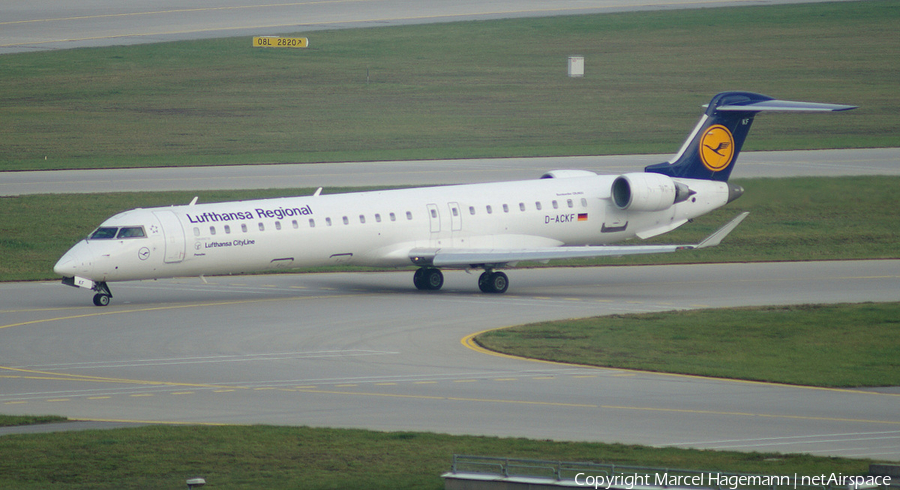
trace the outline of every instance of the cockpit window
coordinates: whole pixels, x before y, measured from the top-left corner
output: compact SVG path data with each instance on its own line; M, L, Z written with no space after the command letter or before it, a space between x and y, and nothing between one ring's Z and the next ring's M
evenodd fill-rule
M90 239L111 239L115 238L118 228L114 227L100 227L89 236Z
M89 239L107 239L140 238L146 237L144 228L140 226L132 226L130 227L100 227L89 236Z
M139 226L137 227L122 227L118 233L117 238L136 238L145 237L144 228Z

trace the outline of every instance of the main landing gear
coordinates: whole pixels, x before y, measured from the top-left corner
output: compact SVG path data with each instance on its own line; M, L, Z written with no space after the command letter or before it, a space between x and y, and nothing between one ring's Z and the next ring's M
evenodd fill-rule
M443 274L439 269L433 268L427 268L423 267L416 270L413 279L414 284L418 290L439 290L443 284Z
M508 276L502 272L495 272L490 269L486 269L479 277L478 282L479 289L485 293L503 293L507 291L509 284ZM423 267L416 270L414 274L413 281L417 289L422 290L439 290L443 284L443 274L439 269L426 267Z
M507 275L502 272L496 272L489 270L485 270L480 276L478 280L478 285L480 290L485 293L496 293L501 294L506 292L509 285L509 281Z
M94 285L92 289L98 293L94 295L93 300L94 305L99 306L106 306L109 304L112 297L112 294L106 283L107 282L99 282Z

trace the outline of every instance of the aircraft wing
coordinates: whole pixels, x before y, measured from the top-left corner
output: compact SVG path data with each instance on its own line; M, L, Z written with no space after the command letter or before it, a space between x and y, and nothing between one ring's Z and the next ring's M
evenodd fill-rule
M641 254L667 253L683 250L707 248L718 245L750 212L743 212L698 244L678 245L635 245L613 246L573 246L521 249L430 249L418 248L410 251L410 258L416 265L429 265L435 267L455 267L502 266L522 261L544 261L556 259L564 259Z

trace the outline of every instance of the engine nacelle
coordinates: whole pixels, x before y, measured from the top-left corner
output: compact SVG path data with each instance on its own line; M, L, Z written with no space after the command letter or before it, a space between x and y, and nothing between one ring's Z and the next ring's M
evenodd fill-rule
M690 190L686 185L677 182L665 175L654 173L629 173L617 177L612 184L611 195L616 206L622 210L645 211L660 211L668 208L676 203L685 201L696 192Z

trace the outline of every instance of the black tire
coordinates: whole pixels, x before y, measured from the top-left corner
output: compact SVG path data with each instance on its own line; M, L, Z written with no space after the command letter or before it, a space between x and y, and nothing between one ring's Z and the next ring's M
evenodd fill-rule
M493 293L501 294L506 292L509 286L509 282L508 277L505 273L501 272L495 272L490 275L489 281L490 288Z
M426 289L431 290L437 290L441 289L444 280L442 272L438 269L427 269L424 275Z
M507 291L509 284L508 276L502 272L483 272L478 279L478 285L480 290L485 293L494 293L501 294Z
M423 276L425 272L425 268L419 268L414 272L413 282L416 288L420 290L426 290L425 283Z
M440 290L444 281L442 272L438 269L430 268L419 268L414 274L413 281L416 288L420 290Z
M106 294L98 293L93 298L93 303L97 306L107 306L110 302L111 296Z
M487 272L483 272L479 277L478 282L478 286L480 290L484 293L488 293L492 292L490 285L490 279L491 273Z

